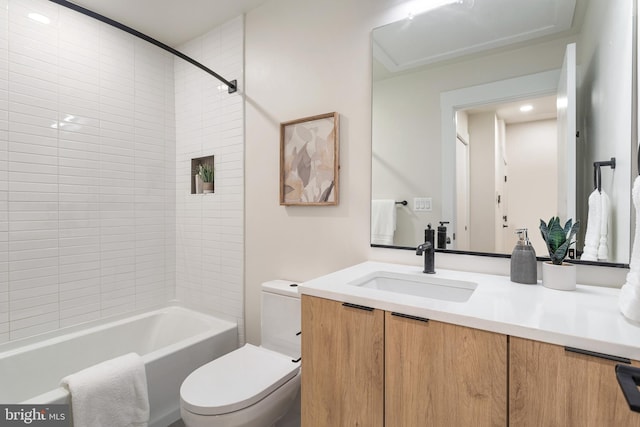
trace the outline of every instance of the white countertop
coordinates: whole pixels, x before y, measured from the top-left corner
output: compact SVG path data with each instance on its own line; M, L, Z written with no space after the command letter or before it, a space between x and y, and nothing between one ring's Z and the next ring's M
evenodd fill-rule
M559 291L546 288L540 284L528 285L511 282L509 277L477 273L437 269L434 277L472 282L477 283L477 287L467 302L451 302L347 285L352 281L371 273L383 271L422 275L422 267L374 262L365 262L300 284L299 291L304 294L386 310L494 332L633 359L640 360L640 325L627 320L618 309L619 289L578 285L576 291Z

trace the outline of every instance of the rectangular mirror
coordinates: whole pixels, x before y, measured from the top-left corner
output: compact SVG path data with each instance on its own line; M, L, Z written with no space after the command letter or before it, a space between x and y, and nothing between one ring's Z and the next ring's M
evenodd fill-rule
M634 115L635 19L635 0L452 0L443 6L373 30L372 51L373 76L372 95L372 198L371 245L412 249L423 242L426 226L442 229L439 249L493 255L510 254L516 242L516 229L527 228L538 257L549 255L538 231L539 221L556 215L581 221L576 257L583 252L589 207L588 200L595 187L594 176L608 197L611 210L600 228L606 253L595 262L621 266L629 263L632 229L631 182L636 166L632 164L636 150L633 133L637 122ZM598 175L593 162L605 162L615 158L615 167L602 166Z

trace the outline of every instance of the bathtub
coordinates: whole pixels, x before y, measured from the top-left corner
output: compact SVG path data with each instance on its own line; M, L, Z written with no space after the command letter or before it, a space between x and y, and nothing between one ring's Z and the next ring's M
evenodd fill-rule
M150 427L165 427L179 419L179 393L180 385L189 373L203 364L235 349L238 345L236 324L177 306L161 309L107 322L87 324L83 327L73 327L18 342L10 342L0 346L0 403L43 404L69 403L69 393L58 384L64 376L109 359L131 352L137 352L144 360L148 386L150 409Z

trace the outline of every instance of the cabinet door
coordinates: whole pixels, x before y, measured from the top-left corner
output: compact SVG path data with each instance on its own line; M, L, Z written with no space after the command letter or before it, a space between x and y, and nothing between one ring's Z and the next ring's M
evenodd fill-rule
M505 427L507 422L507 337L503 335L434 321L424 322L387 313L385 323L385 427L415 427L488 426Z
M616 378L615 367L619 362L597 357L566 351L564 347L515 337L510 337L510 426L515 427L540 426L549 427L600 427L617 426L621 427L640 426L640 413L630 411Z
M379 310L365 310L360 308L344 306L338 302L302 295L302 390L302 427L344 427L348 426L375 427L383 427L384 383L383 365L384 359L384 312Z

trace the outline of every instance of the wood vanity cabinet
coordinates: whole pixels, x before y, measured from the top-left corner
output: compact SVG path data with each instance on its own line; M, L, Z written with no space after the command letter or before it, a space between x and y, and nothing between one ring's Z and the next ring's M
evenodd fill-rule
M614 367L619 362L598 357L567 351L564 347L526 339L511 337L509 345L510 352L509 377L509 426L514 427L542 426L547 427L629 427L640 426L640 413L631 412L617 381ZM637 361L632 361L633 366L640 366Z
M301 427L344 427L348 426L369 427L383 427L384 393L384 312L380 310L368 310L344 305L340 302L302 295L302 347L301 394L302 398L301 419Z
M373 427L396 427L505 426L507 421L507 338L503 335L432 321L426 322L375 309L347 306L340 302L302 295L302 427L344 427L348 426Z
M302 295L302 427L449 427L453 426L496 427L640 427L640 413L631 411L617 381L615 367L620 361L574 352L561 346L429 320ZM632 361L632 365L640 367L640 362Z
M505 427L507 422L507 336L499 334L435 321L422 321L416 318L406 318L402 314L386 312L385 325L385 427L421 427L426 425L438 427L459 426L496 426Z

